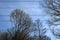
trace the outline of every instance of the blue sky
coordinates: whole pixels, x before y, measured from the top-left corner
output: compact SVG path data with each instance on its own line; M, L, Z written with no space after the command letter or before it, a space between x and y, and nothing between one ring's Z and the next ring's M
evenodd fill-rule
M9 2L8 0L0 0L0 4L1 6L0 6L0 15L10 15L10 14L14 9L19 8L20 9L20 8L30 15L32 19L34 19L34 20L38 18L41 18L43 20L43 18L42 18L43 16L40 16L38 17L38 15L42 15L42 11L43 11L43 9L39 7L39 3L35 1L39 1L39 0L29 0L33 2L29 2L28 0L25 0L25 3L24 0L14 0L14 2L11 0ZM2 22L2 21L9 21L10 19L9 19L9 16L0 16L0 20L1 22L0 23L1 25L0 26L4 26L0 28L3 30L4 29L8 28L8 26L11 26L11 23L10 22ZM23 1L23 2L18 2L18 1ZM34 16L34 15L37 15L37 16ZM5 27L6 25L7 27ZM17 2L16 1L17 1ZM27 1L28 1L28 2ZM40 11L41 10L41 11Z
M30 15L30 18L31 16L32 20L35 20L39 18L40 20L41 18L41 21L43 24L44 25L47 27L48 30L46 34L48 34L46 35L54 39L51 40L57 40L52 34L47 25L46 25L46 21L48 18L47 14L45 12L44 8L40 7L39 2L37 2L41 0L0 0L0 15L6 15L8 16L0 16L0 30L6 30L6 29L11 27L12 23L11 25L10 19L8 15L11 15L10 14L14 9L19 8L20 10L20 8ZM14 2L13 3L13 1L14 1ZM23 2L20 2L21 1ZM24 3L24 1L25 1L25 2ZM30 2L29 3L29 1L30 1ZM35 15L37 16L34 16ZM39 15L40 15L40 16L39 17Z

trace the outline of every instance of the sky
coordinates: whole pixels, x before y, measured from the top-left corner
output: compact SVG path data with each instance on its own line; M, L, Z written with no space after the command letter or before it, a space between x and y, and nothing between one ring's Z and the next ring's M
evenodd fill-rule
M41 6L39 3L40 0L0 0L0 30L6 30L6 29L11 27L12 25L10 21L10 17L7 15L11 15L10 14L13 10L17 8L21 9L27 13L29 14L33 21L34 20L35 20L39 18L40 20L41 18L41 22L44 23L42 24L46 26L48 30L46 34L48 34L46 35L52 38L52 40L57 40L51 32L46 24L46 20L49 18L45 12L45 9L42 7Z

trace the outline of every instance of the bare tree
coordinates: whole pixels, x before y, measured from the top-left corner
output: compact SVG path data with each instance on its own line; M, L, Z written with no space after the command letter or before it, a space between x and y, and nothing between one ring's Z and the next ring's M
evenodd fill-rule
M11 16L10 14L11 21L14 25L15 26L11 28L13 29L8 30L8 32L10 35L11 40L28 40L29 39L29 35L31 24L31 19L28 14L27 14L23 11L19 9L14 9L16 10L12 11Z
M60 37L60 35L58 34L56 34L55 29L59 24L60 26L60 0L47 0L43 1L45 4L43 4L43 7L47 8L48 11L50 11L46 13L50 15L50 18L47 20L50 28L53 34L57 37L57 36ZM51 27L51 26L53 26L52 30ZM59 33L58 31L57 33Z
M35 31L38 31L39 35L39 40L51 40L51 39L45 35L45 34L47 30L48 29L44 28L43 24L41 23L40 19L38 19L35 21L35 25L37 30ZM46 36L47 38L44 37Z

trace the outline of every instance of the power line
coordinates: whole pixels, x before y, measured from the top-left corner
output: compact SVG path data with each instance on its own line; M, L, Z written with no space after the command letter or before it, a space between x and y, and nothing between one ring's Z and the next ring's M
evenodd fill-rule
M47 16L45 15L28 15L31 17L36 17L43 16ZM0 15L0 17L10 17L10 15ZM10 20L0 20L0 22L10 22ZM45 21L44 19L43 21Z
M13 0L15 1L11 0L13 1L0 1L1 2L6 2L4 3L9 2L7 3L12 2L41 2L39 1L17 1Z
M1 16L11 16L9 15L0 15Z
M0 9L11 9L14 8L14 7L0 7ZM32 1L18 1L18 2L32 2ZM27 6L27 7L23 7L27 9L29 8L35 8L35 7L29 7ZM9 2L12 2L13 3L14 1L6 1L7 5ZM5 1L0 1L0 2L5 2ZM15 2L17 2L16 0ZM37 2L37 1L36 2ZM7 2L8 2L8 3ZM16 8L16 7L15 7ZM39 7L38 7L39 8Z
M15 21L5 20L0 20L0 23L4 22L2 23L7 22L13 22ZM41 21L45 21L47 20L43 20Z
M28 15L31 16L48 16L46 15ZM1 16L9 16L10 18L10 15L0 15Z
M30 7L26 6L26 7L21 8L23 7L0 7L0 9L14 9L18 8L23 9L29 9L33 8L36 9L41 7Z
M11 23L11 21L5 21L7 20L3 21L0 21L0 23L8 22Z

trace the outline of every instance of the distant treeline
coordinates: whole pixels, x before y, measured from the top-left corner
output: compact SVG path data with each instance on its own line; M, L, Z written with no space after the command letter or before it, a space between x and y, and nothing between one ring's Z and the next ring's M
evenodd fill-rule
M43 25L40 20L41 19L38 19L34 21L31 20L30 16L23 11L24 10L18 9L16 9L12 11L10 15L11 24L12 23L15 25L10 28L5 32L0 32L0 40L52 40L47 36L45 34L47 30L46 29L46 27L45 29ZM38 35L34 34L37 32L38 32ZM33 36L31 35L32 33L33 31Z

